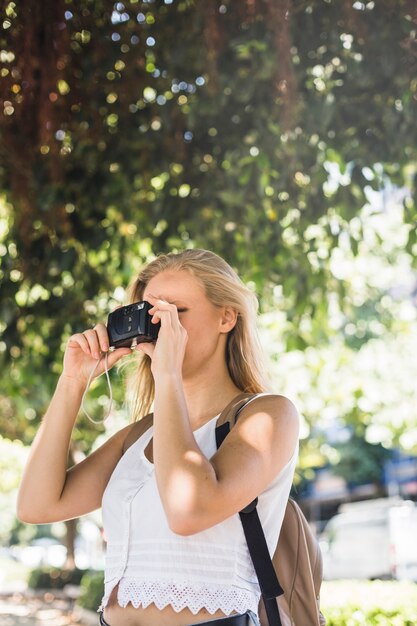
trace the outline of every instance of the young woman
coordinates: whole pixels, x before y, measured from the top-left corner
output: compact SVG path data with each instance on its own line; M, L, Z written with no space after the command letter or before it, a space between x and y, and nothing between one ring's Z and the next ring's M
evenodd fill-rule
M260 591L237 512L259 495L258 510L271 553L275 548L292 480L298 450L299 416L293 404L282 395L268 394L256 331L257 299L223 259L206 250L191 250L160 256L145 267L131 287L130 302L145 300L151 303L152 323L162 323L157 341L136 346L140 363L136 380L135 421L121 430L83 461L67 471L67 454L72 431L89 376L98 359L109 350L107 329L103 323L71 337L65 350L63 371L32 448L20 488L17 514L27 523L46 523L78 517L102 506L107 547L105 573L105 591L100 612L100 623L112 626L185 626L205 623L240 626L259 624L257 613ZM216 420L222 410L244 392L260 393L242 411L237 422L217 452L215 437ZM153 426L139 436L140 418L148 413L153 403ZM131 351L129 347L108 352L109 368ZM101 360L95 374L103 374L104 366Z

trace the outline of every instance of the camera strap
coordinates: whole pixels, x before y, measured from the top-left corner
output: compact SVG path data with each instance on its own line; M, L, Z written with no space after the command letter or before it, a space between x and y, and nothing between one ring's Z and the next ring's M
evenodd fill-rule
M82 397L81 406L82 409L90 421L95 424L102 424L107 420L110 415L112 407L113 402L112 389L109 375L108 366L108 352L101 354L100 358L99 358L91 371L87 384ZM91 417L87 411L84 405L85 398L87 394L93 376L96 369L103 357L104 357L105 361L105 372L108 384L109 390L109 407L106 416L101 420L96 420Z

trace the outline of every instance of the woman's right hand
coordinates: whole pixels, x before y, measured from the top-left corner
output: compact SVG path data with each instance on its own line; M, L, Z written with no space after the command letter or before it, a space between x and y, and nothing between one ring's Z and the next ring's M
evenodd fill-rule
M95 370L92 380L102 374L105 370L105 361L104 354L108 351L108 371L112 368L114 364L124 356L132 353L131 348L119 348L109 352L109 340L106 326L100 322L94 328L72 335L67 344L64 356L63 369L62 376L66 376L77 380L86 386L92 370L100 357L103 357Z

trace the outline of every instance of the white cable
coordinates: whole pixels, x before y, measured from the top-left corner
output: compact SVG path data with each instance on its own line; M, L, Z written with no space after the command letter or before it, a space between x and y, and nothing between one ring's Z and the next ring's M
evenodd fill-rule
M88 380L87 385L84 391L81 403L81 407L89 420L95 424L103 424L107 420L110 415L112 407L113 399L112 393L112 389L109 376L108 367L108 352L101 354L100 358L98 359L91 372ZM90 385L93 375L103 356L105 356L105 371L109 389L109 408L106 416L101 420L96 420L91 417L87 411L84 405L84 401Z

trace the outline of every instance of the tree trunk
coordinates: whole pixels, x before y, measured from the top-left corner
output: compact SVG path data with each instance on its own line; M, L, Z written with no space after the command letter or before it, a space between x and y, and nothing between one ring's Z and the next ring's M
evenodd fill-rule
M72 570L76 568L75 559L75 542L77 534L78 519L70 519L65 522L66 530L65 545L67 549L67 554L64 569L68 570ZM69 448L68 461L68 467L73 466L75 462L74 457L74 445L72 441Z
M67 550L67 555L65 564L63 569L71 570L75 569L75 541L77 534L77 519L73 519L65 521L66 530L66 534L65 543Z

